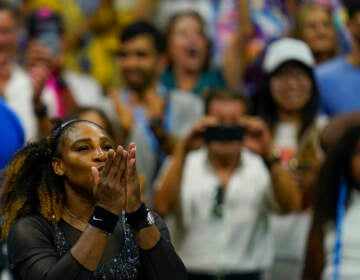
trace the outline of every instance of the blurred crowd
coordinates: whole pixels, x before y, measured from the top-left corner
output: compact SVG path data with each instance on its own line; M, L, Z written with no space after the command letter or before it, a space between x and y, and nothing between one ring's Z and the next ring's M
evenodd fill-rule
M1 133L0 170L6 167L16 151L26 143L46 137L55 123L75 118L89 120L102 126L117 143L125 146L135 141L137 153L136 163L144 201L167 220L175 248L189 270L189 279L360 279L360 230L357 226L357 219L360 215L360 97L357 91L360 87L360 0L134 0L0 0L0 129Z

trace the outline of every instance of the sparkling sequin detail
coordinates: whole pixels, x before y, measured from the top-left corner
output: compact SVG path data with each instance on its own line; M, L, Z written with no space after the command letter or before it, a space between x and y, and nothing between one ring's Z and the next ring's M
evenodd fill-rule
M123 213L121 220L120 218L117 227L121 227L124 232L124 245L120 254L112 259L111 261L100 264L98 268L94 273L94 279L113 280L117 279L122 280L129 280L138 279L140 262L139 249L135 241L135 238L131 231L129 227L125 222L125 218ZM58 225L55 225L55 246L59 256L63 256L65 254L70 250L70 246L66 239L65 235Z

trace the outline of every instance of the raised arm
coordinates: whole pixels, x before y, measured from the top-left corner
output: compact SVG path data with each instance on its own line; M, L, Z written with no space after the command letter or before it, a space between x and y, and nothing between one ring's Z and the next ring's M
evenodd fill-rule
M187 152L184 141L180 141L175 148L174 152L172 156L170 164L165 173L163 178L161 178L161 181L155 192L155 198L154 205L156 210L161 216L165 216L173 211L178 202L180 194L180 189L182 177L183 169Z
M245 69L247 65L246 60L246 46L253 32L253 26L250 18L250 14L248 0L237 0L238 15L238 19L237 30L234 37L224 52L223 59L223 64L222 69L223 75L229 88L238 89L243 83L243 78Z
M121 133L120 140L121 142L125 142L133 126L134 120L133 116L132 115L131 109L122 102L120 97L118 96L118 92L112 89L107 94L110 99L111 99L117 119L117 120L120 125L121 129Z
M276 203L279 209L275 209L280 213L285 214L290 212L294 212L302 210L302 196L297 183L295 181L293 176L289 170L281 165L280 162L277 161L272 164L269 167L271 178L273 191ZM268 161L270 162L274 159L268 158Z
M164 174L156 188L155 197L155 209L160 215L165 216L175 210L175 208L179 201L183 169L187 154L191 150L198 148L204 144L203 133L206 126L218 122L212 117L205 117L194 126L185 138L179 141L176 146L169 166L164 172Z
M42 102L42 96L45 85L50 76L51 72L51 64L53 64L53 55L44 47L36 42L31 42L26 52L26 57L25 66L29 75L31 79L33 90L33 105L34 113L37 119L38 130L38 134L39 138L46 137L48 136L53 126L51 122L48 114L46 105Z
M286 213L301 210L302 196L300 191L290 171L281 165L280 162L275 159L272 152L272 143L270 131L265 123L260 118L247 116L239 119L240 125L246 126L246 134L244 144L246 147L262 156L270 172L275 203L278 207L274 208L280 213Z
M338 115L332 118L327 125L323 130L321 136L321 143L325 150L329 149L332 146L336 143L347 128L360 122L360 111L355 112L343 114Z

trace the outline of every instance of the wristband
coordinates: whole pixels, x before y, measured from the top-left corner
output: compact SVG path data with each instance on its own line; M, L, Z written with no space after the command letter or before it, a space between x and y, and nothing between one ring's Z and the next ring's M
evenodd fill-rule
M116 226L117 222L119 218L118 215L115 214L99 206L95 206L95 208L92 215L89 220L89 224L95 227L108 234L111 234L114 230Z
M147 208L144 203L142 203L139 209L134 212L130 213L126 213L125 216L128 223L134 230L138 231L142 229L143 228L148 227L156 223L155 222L153 215L151 213L150 209Z

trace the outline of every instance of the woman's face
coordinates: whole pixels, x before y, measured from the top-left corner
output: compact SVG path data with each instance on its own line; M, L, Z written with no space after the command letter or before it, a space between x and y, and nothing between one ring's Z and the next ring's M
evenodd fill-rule
M197 72L201 71L204 65L208 52L208 44L204 32L203 27L199 21L194 17L190 15L185 15L180 17L174 22L169 39L168 51L170 60L174 67L179 67L184 68L188 71Z
M270 91L273 99L279 110L287 112L300 112L304 107L310 98L312 93L312 81L305 69L299 64L295 62L290 62L282 66L270 79Z
M360 140L358 140L355 150L352 157L351 158L351 165L352 173L353 177L356 182L356 183L360 184Z
M53 165L54 172L64 178L65 187L74 192L81 195L86 198L92 199L94 183L91 171L92 166L96 167L100 170L102 169L108 156L108 152L113 146L112 140L104 133L104 131L95 125L90 123L81 122L75 124L64 132L63 139L59 144L58 149L62 157L58 158L54 158L52 163Z
M319 7L313 7L307 10L309 12L304 13L303 20L302 39L308 44L311 49L315 54L333 52L336 47L336 34L335 29L333 25L331 15L325 8Z

